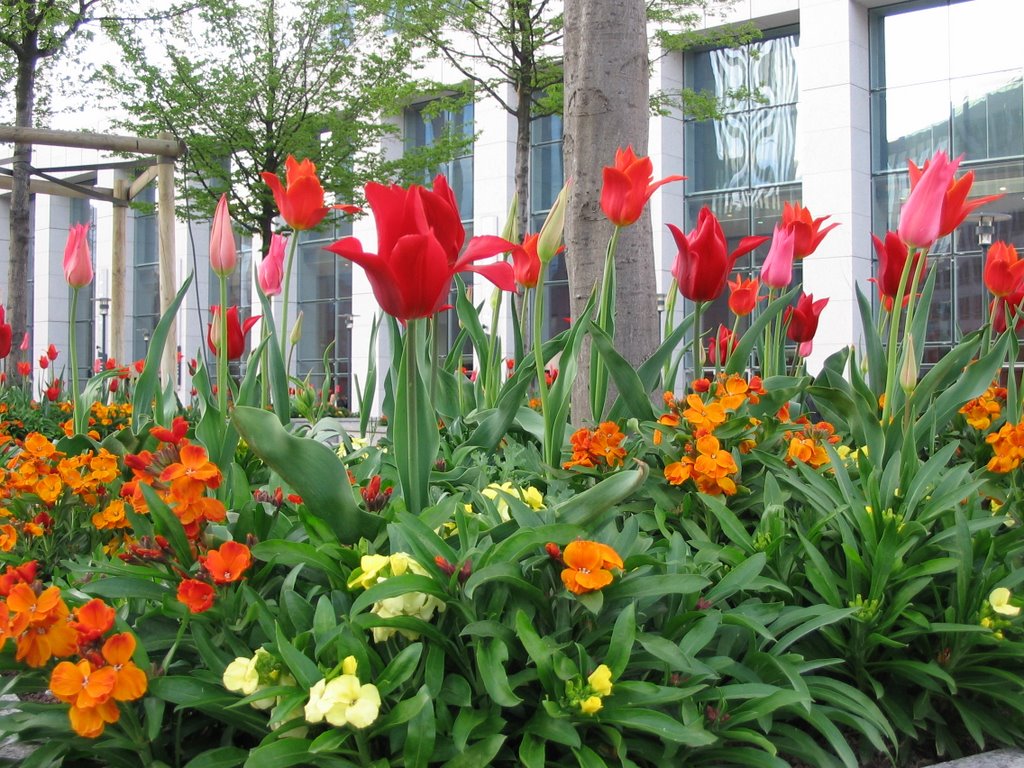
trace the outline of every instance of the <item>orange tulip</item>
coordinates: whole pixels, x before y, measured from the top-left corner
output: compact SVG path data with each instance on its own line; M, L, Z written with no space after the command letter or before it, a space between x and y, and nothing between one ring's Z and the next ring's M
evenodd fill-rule
M637 157L630 145L625 149L619 148L616 152L614 166L603 168L603 186L601 194L601 208L612 223L619 227L631 225L639 218L645 205L655 191L664 184L687 178L679 175L672 175L655 182L653 180L653 164L649 157Z
M261 172L262 177L271 190L282 218L295 230L306 230L314 228L320 223L330 210L324 203L324 190L316 174L316 167L313 162L307 159L299 162L290 154L286 160L286 185L282 185L277 175L269 172ZM347 205L334 206L348 213L359 212L359 208Z

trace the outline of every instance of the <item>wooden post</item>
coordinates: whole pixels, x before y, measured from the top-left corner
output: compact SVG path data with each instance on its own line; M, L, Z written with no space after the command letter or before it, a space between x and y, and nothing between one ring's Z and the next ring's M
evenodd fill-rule
M125 202L113 206L112 231L112 255L110 288L111 310L110 316L111 330L110 356L122 364L127 360L128 355L125 343L125 322L130 313L126 303L126 241L128 206L128 182L122 178L114 180L113 196Z
M177 288L175 261L176 257L174 238L175 217L174 212L174 160L170 157L159 157L157 178L158 186L159 277L161 317L165 314L173 301ZM177 325L176 320L171 323L161 359L161 381L164 386L170 379L177 387ZM170 133L160 133L160 139L170 140Z

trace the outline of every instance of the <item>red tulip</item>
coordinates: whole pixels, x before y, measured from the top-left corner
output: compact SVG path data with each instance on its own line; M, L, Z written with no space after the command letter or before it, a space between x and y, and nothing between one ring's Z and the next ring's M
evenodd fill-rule
M88 244L88 237L89 223L71 226L65 248L63 264L65 277L68 285L74 288L82 288L93 280L93 273L90 250Z
M416 184L406 188L370 183L366 185L365 192L375 218L378 237L378 253L366 253L357 238L348 237L331 244L327 249L359 265L364 269L378 303L385 312L402 321L434 315L446 303L452 279L456 273L467 271L479 273L503 290L514 291L515 284L512 266L506 262L477 265L473 262L516 248L515 244L496 236L480 236L472 239L464 251L465 232L455 197L443 175L437 175L432 191Z
M512 250L513 269L515 282L525 288L533 288L538 284L541 266L541 260L538 253L538 246L539 234L527 234L524 238L523 243Z
M828 303L828 298L814 301L812 294L801 293L795 307L787 307L783 319L788 322L787 335L789 339L800 344L812 341L816 333L821 312Z
M883 307L888 311L892 311L898 291L900 281L908 256L908 248L898 234L890 231L886 235L884 242L876 236L872 235L873 242L878 259L878 277L870 279L877 284ZM910 267L903 298L903 307L907 304L911 295L916 292L917 287L914 281L917 274L919 261L923 256L922 251L916 251Z
M54 402L58 400L61 390L61 379L56 379L45 389L45 396L49 401Z
M719 222L709 208L705 206L699 211L697 226L686 236L675 225L667 224L679 249L671 272L677 281L680 293L687 299L704 302L711 301L718 297L724 289L728 275L737 259L762 244L767 237L744 237L734 251L729 253L725 237Z
M728 358L738 345L739 339L727 328L723 325L720 325L716 336L709 339L708 348L708 359L711 364L725 364Z
M761 281L772 288L781 289L787 288L792 280L792 268L795 255L795 245L796 233L792 227L781 227L777 224L774 229L771 245L760 274Z
M938 237L942 237L954 231L973 210L1001 198L1002 194L986 196L969 200L967 198L975 177L974 171L969 171L956 180L951 180L947 187L943 198ZM926 161L923 168L918 168L912 161L908 161L909 178L912 191L927 170L931 161Z
M259 320L260 316L250 317L243 322L239 322L239 311L237 306L231 306L227 311L227 331L228 335L227 354L229 360L241 359L245 346L245 338L255 323ZM208 326L208 345L213 355L217 355L220 329L220 307L215 305L211 307L211 322Z
M983 273L985 285L996 297L1005 297L1013 293L1021 283L1024 272L1024 260L1020 259L1014 246L1000 241L992 244L988 251Z
M49 344L47 349L46 354L49 360L54 361L56 360L59 354L59 353L54 343Z
M821 225L829 216L813 219L808 209L802 207L799 203L793 204L785 202L782 217L782 227L792 227L794 235L794 255L796 259L801 259L813 253L829 231L839 224L834 222L822 229Z
M42 370L46 370L49 366L50 360L45 354L40 356L39 361L39 365Z
M234 235L231 225L226 194L222 194L217 205L210 232L209 258L211 267L216 274L222 276L230 275L235 269L237 265L237 256Z
M763 297L758 295L760 284L757 279L744 279L737 277L735 281L727 281L731 291L728 302L730 310L737 316L741 317L750 314Z
M28 377L32 372L31 362L17 362L17 370L19 374L24 377Z
M672 175L653 183L653 164L649 157L638 158L630 145L625 149L619 148L616 152L614 166L603 168L603 186L601 196L601 208L612 223L619 227L631 225L639 218L645 205L655 190L667 183L684 180L684 176Z
M272 192L281 216L293 230L307 230L316 227L332 208L324 205L324 190L316 174L316 166L308 159L298 162L290 154L286 160L286 186L282 186L277 174L262 171L261 176ZM358 207L347 205L337 205L333 207L349 213L360 212Z
M1018 309L1024 301L1024 282L1018 284L1014 292L1006 296L997 296L990 304L989 308L992 319L992 328L995 333L1000 334L1007 332L1007 313L1017 332L1024 326L1024 314L1020 313Z
M278 295L282 292L282 282L284 270L285 249L287 238L277 234L273 234L268 252L257 268L258 283L261 289L267 297Z
M11 352L13 336L13 330L11 325L5 322L5 308L0 304L0 359L7 357Z

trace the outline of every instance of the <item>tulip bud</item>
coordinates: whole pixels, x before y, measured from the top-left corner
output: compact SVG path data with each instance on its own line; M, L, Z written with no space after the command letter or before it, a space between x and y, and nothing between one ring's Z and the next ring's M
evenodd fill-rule
M26 331L24 334L21 342L19 348L22 351L27 351L29 348L29 333Z
M562 244L568 192L571 185L571 179L563 186L547 216L539 234L537 248L538 256L543 264L549 263L557 253Z
M299 311L295 321L291 330L289 341L293 346L298 344L302 334L303 316L303 312Z
M520 235L518 231L518 193L514 193L512 198L504 228L501 235L504 239L514 243L520 241Z
M235 270L237 263L234 236L231 225L226 194L222 194L217 205L211 228L209 249L211 269L221 277L229 275Z
M74 288L80 288L92 282L93 272L88 241L89 224L79 224L71 227L66 243L63 263L64 273L68 285Z
M916 355L913 336L908 333L904 350L904 357L899 376L899 383L905 394L908 396L916 389L918 375Z

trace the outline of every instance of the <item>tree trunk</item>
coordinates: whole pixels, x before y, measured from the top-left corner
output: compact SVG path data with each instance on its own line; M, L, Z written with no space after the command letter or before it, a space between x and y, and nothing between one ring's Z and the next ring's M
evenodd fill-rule
M18 342L28 326L28 307L32 298L28 293L28 269L32 242L31 219L31 205L29 187L32 144L15 144L13 160L13 177L10 210L10 234L7 307L7 320L12 326L15 343L12 347L9 368L13 369L16 363L26 361L31 358L31 349L23 353L18 347ZM37 62L30 49L29 54L19 59L18 63L16 87L16 113L15 126L20 127L33 127L34 87ZM33 345L44 340L32 339Z
M515 171L515 187L517 198L517 207L516 212L519 238L522 238L530 229L529 213L531 209L529 183L530 154L531 146L531 111L532 95L525 84L520 84L517 90L516 127Z
M605 250L613 229L599 207L603 166L612 165L616 148L632 145L638 156L646 155L649 129L649 81L645 5L644 0L565 0L565 23L564 150L567 178L572 179L565 224L565 235L572 318L579 317L595 285L601 280ZM649 212L645 209L642 219L621 233L615 258L617 283L615 317L617 348L635 367L648 358L657 347L659 336L653 244ZM589 349L584 349L573 393L572 421L577 425L589 417Z

